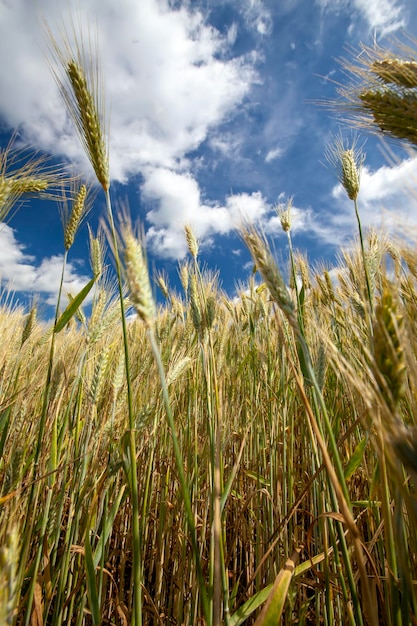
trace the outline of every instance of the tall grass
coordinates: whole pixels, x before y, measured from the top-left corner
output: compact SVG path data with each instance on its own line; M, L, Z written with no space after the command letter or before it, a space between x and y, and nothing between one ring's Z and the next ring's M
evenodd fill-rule
M162 273L155 277L167 303L155 307L143 243L126 217L113 218L108 157L95 80L90 81L83 54L62 54L54 45L66 79L64 94L106 199L108 239L116 262L117 287L111 285L103 267L103 238L90 233L92 279L79 294L73 294L63 312L58 300L55 319L50 327L37 320L36 303L27 313L4 298L0 307L0 615L1 624L197 624L237 626L241 624L415 624L417 612L416 451L417 255L411 245L361 230L357 201L359 186L351 193L359 229L358 247L342 254L334 271L315 269L292 247L290 205L279 215L290 246L288 287L265 238L249 225L241 231L261 278L241 287L233 300L220 290L218 276L204 268L199 261L199 243L190 227L184 229L190 257L178 267L183 293L175 293ZM64 222L64 264L85 208L85 187L80 186ZM92 313L86 318L81 305L88 294L93 293ZM338 154L357 167L354 155L342 143ZM10 178L4 160L3 179Z

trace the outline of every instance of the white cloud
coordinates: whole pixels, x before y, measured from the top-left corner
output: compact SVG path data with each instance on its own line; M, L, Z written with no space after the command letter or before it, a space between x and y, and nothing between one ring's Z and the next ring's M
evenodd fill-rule
M151 228L149 238L160 253L173 256L183 254L183 242L178 230L186 223L194 224L199 235L229 231L231 220L229 208L204 203L197 181L188 171L192 165L188 155L209 137L222 154L235 155L239 141L236 136L219 135L218 127L230 118L243 103L257 77L255 69L256 55L230 58L230 50L237 36L237 25L233 24L224 36L205 22L203 14L186 1L174 9L167 0L120 0L116 6L113 0L85 0L78 11L80 24L97 26L100 59L111 117L110 126L110 169L112 178L124 182L134 175L143 175L143 200L153 202L148 218ZM9 61L0 65L0 116L12 127L20 127L23 139L53 154L63 155L75 162L86 171L91 171L53 79L41 45L42 33L38 12L46 16L55 33L55 24L69 23L71 3L64 0L39 0L35 3L15 0L0 11L0 55ZM250 0L245 8L245 15L256 20L256 28L261 31L269 22L269 13L259 0Z
M212 234L227 234L240 225L242 219L260 223L272 209L260 192L235 194L228 196L224 205L206 202L202 197L198 182L188 173L181 173L163 168L149 168L145 174L145 180L141 188L143 199L149 203L147 217L151 225L147 233L148 240L153 250L164 257L180 258L186 254L187 249L182 231L185 225L191 225L197 237L201 238L203 245L209 245Z
M5 224L0 224L0 276L2 285L13 291L37 294L43 294L46 298L46 303L52 305L56 302L62 271L63 255L58 255L43 259L40 264L36 263L35 257L25 252L25 246L18 241L12 228ZM78 274L75 263L67 263L64 278L64 294L76 295L90 278Z
M262 0L243 0L240 7L246 20L247 25L255 29L258 34L262 36L270 35L272 31L272 19L270 11L266 7Z
M355 10L361 14L364 19L368 22L370 30L374 30L383 35L397 30L406 26L406 19L404 5L396 0L316 0L323 9L336 10L343 8L349 13Z
M277 148L269 150L265 158L265 162L268 163L276 159L281 157L283 155L284 151L282 148L278 147Z
M353 4L359 12L361 12L369 24L371 29L375 29L384 34L406 27L406 22L404 16L404 9L402 5L398 4L397 0L353 0Z
M177 10L170 9L168 3L156 0L142 0L138 2L122 0L115 6L113 0L87 0L83 4L80 21L94 26L96 22L99 35L99 51L111 113L111 140L110 155L112 176L120 180L140 171L146 164L173 167L190 151L196 149L207 136L208 131L226 118L240 104L252 85L255 75L251 60L242 58L223 59L223 53L228 47L227 37L222 38L216 30L205 23L201 13L182 7ZM13 127L22 126L27 136L41 148L85 161L66 114L40 45L42 31L35 6L45 15L53 28L61 13L64 21L68 21L68 3L63 1L41 0L35 4L17 0L11 6L3 7L0 17L1 30L0 55L9 60L0 66L0 114Z
M373 171L365 166L362 171L358 207L363 227L371 227L388 230L392 234L410 234L416 232L417 224L417 169L417 157L413 157L391 166L385 165ZM336 245L342 242L347 233L355 234L357 229L353 203L348 199L342 186L338 184L333 189L331 194L335 202L333 214L325 216L325 221L320 221L319 226L322 230L321 234L323 239Z
M236 22L233 22L227 32L227 40L228 44L232 46L235 42L237 38L238 32L238 27Z

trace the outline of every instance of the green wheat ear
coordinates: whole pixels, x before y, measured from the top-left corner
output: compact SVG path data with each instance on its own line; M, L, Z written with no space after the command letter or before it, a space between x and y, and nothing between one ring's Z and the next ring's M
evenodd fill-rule
M403 395L406 381L406 367L401 335L403 323L403 318L397 311L397 306L392 294L389 290L385 289L382 294L380 302L375 310L375 316L373 324L375 373L379 390L390 409L395 412L399 402Z
M129 290L129 297L130 301L140 318L149 329L153 324L156 313L155 305L152 292L143 244L135 235L130 222L124 222L121 227L122 237L124 244L124 260L126 277Z
M242 236L263 279L270 292L272 297L284 313L292 326L296 329L297 325L295 311L295 306L287 288L282 275L276 264L266 239L259 234L253 227L242 228Z
M87 192L87 187L83 184L80 187L73 204L69 219L65 227L64 238L64 246L67 251L72 245L84 211Z
M397 138L405 140L417 146L417 93L397 93L393 90L383 90L365 90L358 96L364 110L370 113L375 123L381 131Z
M360 179L361 171L365 158L363 147L358 145L358 141L355 135L349 145L347 145L341 134L335 136L333 142L326 147L325 154L327 160L335 169L339 181L345 190L350 200L355 201L358 197L360 189Z
M187 245L190 253L194 259L195 260L196 259L198 255L199 247L197 239L191 227L192 226L186 225L184 228Z

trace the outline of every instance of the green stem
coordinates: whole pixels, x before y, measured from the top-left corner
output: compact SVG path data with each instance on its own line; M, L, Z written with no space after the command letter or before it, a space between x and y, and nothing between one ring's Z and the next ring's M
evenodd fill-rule
M35 517L32 513L37 510L37 504L41 488L43 481L37 480L39 472L39 462L42 446L46 420L49 403L55 347L55 334L53 331L52 335L49 356L47 375L43 394L42 409L36 446L34 456L32 477L32 484L29 495L27 509L27 514L22 536L26 538L23 545L21 562L26 564L35 521ZM46 521L45 519L48 515L52 490L48 491L48 504L43 512L44 518L42 526L41 540L38 546L27 604L25 626L28 626L31 614L35 585L43 547L43 536L46 526ZM58 320L60 303L61 298L68 251L65 250L57 301L53 329L55 329Z
M364 269L367 292L371 315L373 314L374 310L373 300L369 274L368 265L366 258L365 250L364 241L361 223L358 207L356 198L354 201L355 213L358 225L359 236L360 240L361 251Z
M390 494L386 461L385 449L383 437L380 431L379 436L380 454L379 459L381 476L382 506L383 515L385 530L385 535L386 555L388 567L388 586L391 603L392 624L395 626L402 626L401 604L398 589L398 581L397 548L394 536L394 531L392 521Z
M183 460L179 444L178 437L173 416L169 397L164 368L162 363L160 351L158 347L153 329L149 327L148 334L158 371L161 384L168 425L170 429L179 481L187 517L187 521L191 536L191 542L194 554L200 593L204 617L208 626L210 626L212 622L208 597L202 569L194 517L191 502L184 470Z
M107 212L110 226L116 269L121 312L122 329L125 360L127 393L129 428L129 451L130 461L128 482L130 486L132 505L132 534L133 578L133 626L142 626L142 557L140 527L139 521L140 511L138 495L138 487L135 430L136 426L134 417L132 396L128 340L121 265L116 232L109 189L105 190Z

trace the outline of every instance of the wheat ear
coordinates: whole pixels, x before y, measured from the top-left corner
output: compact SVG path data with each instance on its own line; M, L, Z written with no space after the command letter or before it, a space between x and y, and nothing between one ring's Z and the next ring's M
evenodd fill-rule
M63 44L59 45L48 25L45 23L45 31L52 58L52 71L68 110L74 122L84 150L92 166L98 181L106 193L109 189L110 183L108 147L104 127L105 116L103 90L99 68L92 60L96 53L89 40L89 49L87 55L82 44L76 40L75 50L70 46L67 36L63 35Z
M143 244L134 234L131 225L127 222L122 223L122 236L124 244L124 256L126 277L129 290L129 298L133 306L140 317L147 327L151 327L155 318L156 310L149 278L149 274L145 256Z

